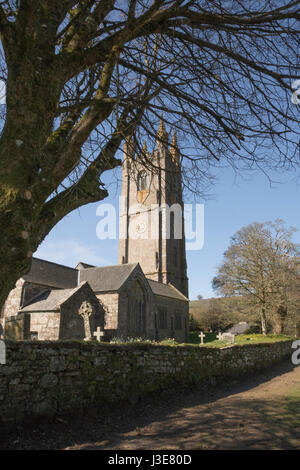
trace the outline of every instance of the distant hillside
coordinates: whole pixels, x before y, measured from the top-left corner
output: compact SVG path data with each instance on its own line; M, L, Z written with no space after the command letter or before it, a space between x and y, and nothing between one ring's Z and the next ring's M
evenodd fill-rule
M212 298L190 301L189 305L190 321L190 329L199 328L207 331L227 328L232 325L241 321L246 321L250 320L249 315L246 314L243 297L239 296L233 297Z
M196 300L189 302L189 309L191 314L197 315L197 313L201 313L205 311L209 308L212 303L214 303L223 308L235 308L240 309L243 302L243 296L233 296L231 297L214 297L206 299Z

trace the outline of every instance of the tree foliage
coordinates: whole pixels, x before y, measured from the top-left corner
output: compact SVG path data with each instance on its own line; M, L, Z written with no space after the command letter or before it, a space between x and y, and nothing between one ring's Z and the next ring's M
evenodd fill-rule
M242 297L237 297L225 298L219 297L221 298L212 298L195 301L190 302L190 330L193 331L199 329L207 332L211 331L216 332L220 330L225 330L228 328L241 321L252 322L252 317L246 308L245 310L245 304Z
M295 319L300 315L298 301L300 289L299 246L291 240L295 229L286 227L282 221L278 220L274 223L270 222L262 223L253 223L241 229L232 237L230 245L224 254L224 260L213 283L214 288L223 295L242 295L247 303L250 311L255 312L260 316L262 332L266 334L268 320L275 333L281 334L289 312Z
M237 167L274 167L297 164L298 127L297 108L291 101L291 81L296 79L299 25L299 1L259 0L251 2L218 0L0 0L1 79L6 84L6 106L1 105L2 124L0 142L0 223L1 234L0 307L17 278L29 268L32 254L54 225L71 211L85 204L101 200L108 195L100 175L122 164L116 154L123 140L129 136L138 151L145 137L154 144L158 122L162 112L167 125L178 131L185 145L183 171L184 180L192 191L199 192L199 177L204 181L210 166L226 161ZM147 168L151 163L143 151L139 157Z

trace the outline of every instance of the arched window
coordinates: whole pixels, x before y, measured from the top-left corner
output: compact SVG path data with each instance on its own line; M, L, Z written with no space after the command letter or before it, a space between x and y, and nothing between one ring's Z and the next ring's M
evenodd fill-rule
M174 239L174 213L173 210L170 214L170 239Z
M177 267L178 261L177 251L177 247L173 247L173 263L174 267Z
M146 333L146 311L145 292L143 288L140 283L136 281L131 288L129 292L128 303L128 336L137 337L144 337Z
M182 328L182 317L181 312L177 311L175 313L175 329L177 330L181 330Z
M148 188L148 179L147 175L145 171L142 171L138 173L137 180L137 189L138 191L142 191Z

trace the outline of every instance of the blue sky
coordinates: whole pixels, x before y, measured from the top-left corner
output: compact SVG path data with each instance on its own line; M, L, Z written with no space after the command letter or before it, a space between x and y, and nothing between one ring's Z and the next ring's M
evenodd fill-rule
M243 226L255 221L264 222L269 220L284 219L288 226L294 226L300 230L299 216L300 184L296 179L297 174L287 173L273 175L273 180L279 181L270 185L266 176L259 172L254 172L241 176L236 176L231 169L218 169L216 173L217 180L208 199L198 203L204 203L205 210L204 235L204 244L201 250L187 252L187 258L190 300L196 299L199 293L205 298L215 296L211 287L211 281L217 271L217 266L221 263L223 253L229 245L230 237ZM96 235L96 226L100 219L95 213L99 203L86 205L65 217L48 235L35 254L38 257L71 266L75 266L80 260L97 266L117 264L118 260L118 240L99 240ZM111 195L103 203L113 203L117 208L120 189L120 184L115 183L117 177L111 173L107 173L105 180L114 181L108 188ZM294 240L300 243L300 232L296 232Z

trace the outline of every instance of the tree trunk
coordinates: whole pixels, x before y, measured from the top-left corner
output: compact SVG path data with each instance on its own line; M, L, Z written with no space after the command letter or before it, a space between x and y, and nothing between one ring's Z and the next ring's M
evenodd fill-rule
M16 250L10 252L4 248L7 248L2 243L3 238L1 236L1 245L0 254L1 258L0 277L0 317L1 315L1 311L10 291L14 288L17 281L23 275L30 269L31 260L20 248L16 248ZM9 229L6 232L8 236L11 232Z
M282 334L284 329L284 326L287 315L287 310L286 306L282 305L280 305L278 309L279 323L279 329L278 334Z
M0 270L0 312L9 293L15 286L16 281L30 269L32 255L38 245L38 235L34 221L34 213L32 201L28 198L24 197L24 192L19 190L12 185L8 185L0 182L0 255L1 259Z
M296 338L300 338L300 321L298 320L296 320L295 325L295 336Z
M0 255L1 259L0 270L0 314L5 301L9 293L15 286L16 281L30 269L32 254L32 250L28 248L28 242L16 233L16 228L13 224L3 225L1 219L3 219L0 214L1 237L0 240ZM23 236L27 237L27 234L23 232Z
M287 307L281 304L277 307L275 312L274 315L273 324L274 322L274 327L273 329L274 333L279 335L283 333L285 321L287 316Z
M261 324L262 334L265 335L267 334L267 326L266 317L265 308L263 307L261 311Z

